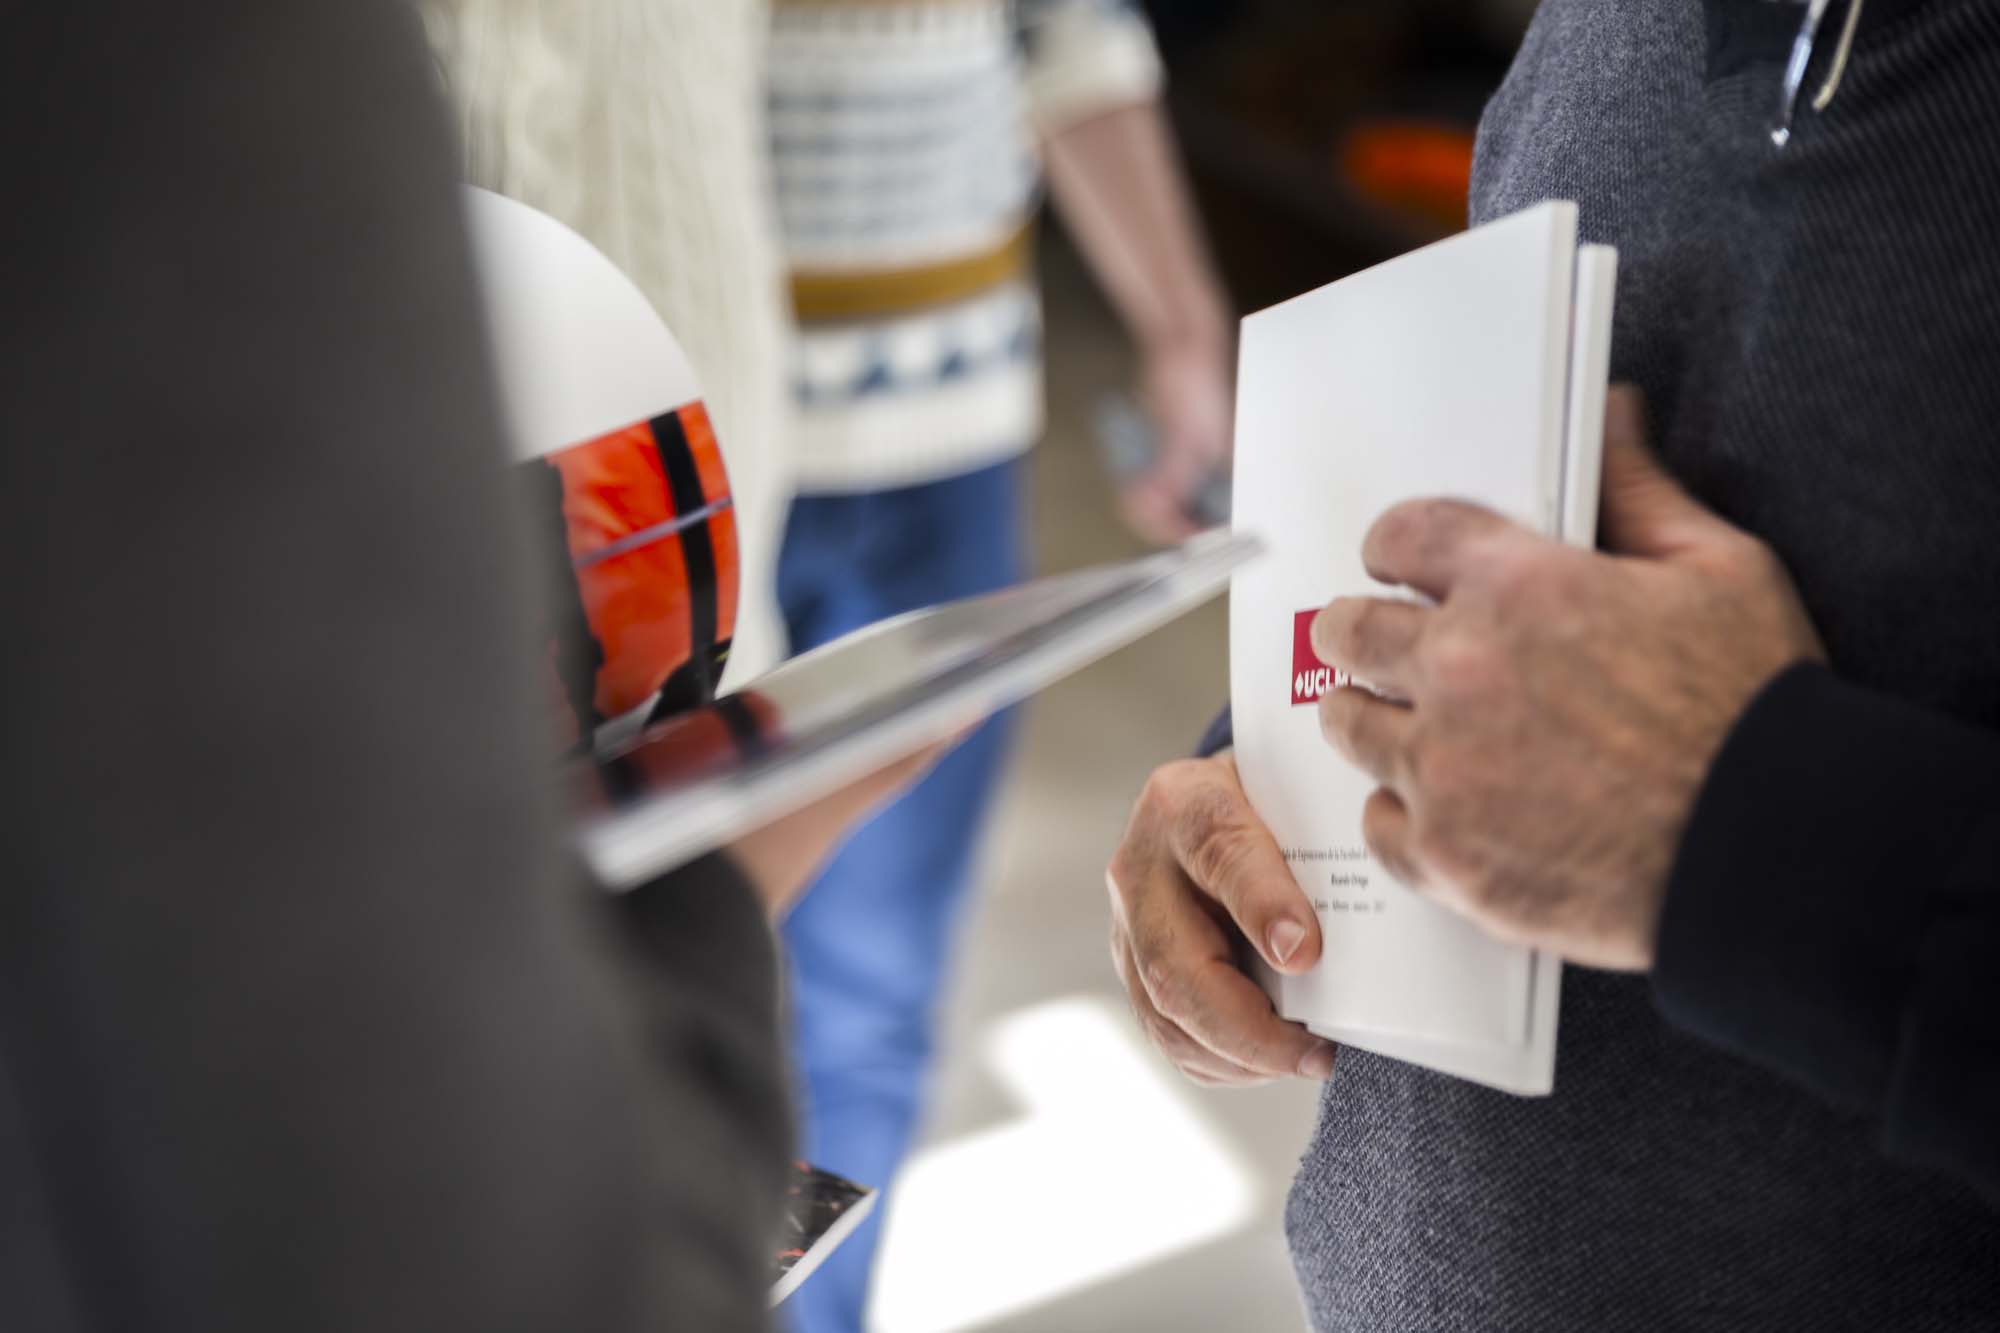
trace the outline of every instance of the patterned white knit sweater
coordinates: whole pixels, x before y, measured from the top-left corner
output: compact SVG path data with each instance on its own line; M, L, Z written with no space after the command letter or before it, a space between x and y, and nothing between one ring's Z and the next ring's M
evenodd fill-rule
M743 598L727 681L737 682L775 662L784 643L773 598L776 554L790 492L785 364L789 335L781 258L768 181L762 81L769 17L762 0L423 0L424 17L460 120L470 181L523 201L565 222L598 246L633 279L672 327L696 366L731 474L742 547Z
M1026 451L1040 434L1042 418L1039 307L1031 279L1028 235L1039 192L1035 139L1070 122L1157 95L1161 71L1149 31L1132 0L776 0L768 76L772 159L801 335L794 364L799 416L793 466L802 491L841 492L914 484L968 471Z

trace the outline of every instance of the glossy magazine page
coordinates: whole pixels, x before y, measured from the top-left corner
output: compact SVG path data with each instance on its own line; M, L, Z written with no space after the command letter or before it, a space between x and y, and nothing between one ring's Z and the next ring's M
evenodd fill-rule
M579 846L601 883L618 890L636 886L932 743L940 742L1206 602L1226 588L1231 573L1262 548L1256 538L1217 532L1139 560L1031 581L993 594L929 608L873 625L793 660L715 704L657 722L618 720L603 729L589 775L601 806L580 827Z

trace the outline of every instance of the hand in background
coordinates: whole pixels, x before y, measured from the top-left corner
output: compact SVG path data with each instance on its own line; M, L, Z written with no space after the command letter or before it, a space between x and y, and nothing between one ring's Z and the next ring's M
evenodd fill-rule
M1233 391L1233 312L1203 242L1197 214L1165 115L1157 100L1146 100L1088 116L1054 129L1043 142L1043 153L1054 204L1141 353L1140 397L1157 435L1157 464L1123 488L1121 507L1132 528L1150 541L1184 540L1198 526L1189 516L1192 501L1212 474L1225 469L1229 458Z
M1178 339L1146 352L1143 363L1139 399L1154 428L1158 451L1152 468L1130 480L1121 490L1121 509L1128 524L1144 539L1162 544L1186 540L1203 525L1194 517L1197 498L1213 476L1229 469L1233 420L1233 385L1228 343L1218 338Z
M773 921L781 918L842 843L879 810L921 779L962 737L920 751L743 837L729 847L729 856L749 880Z
M1366 843L1395 877L1508 939L1554 949L1576 962L1624 970L1650 968L1665 886L1699 786L1734 722L1761 687L1791 663L1825 656L1787 573L1767 546L1702 507L1662 470L1644 446L1643 405L1634 389L1614 389L1607 409L1602 554L1560 545L1474 506L1438 499L1391 508L1368 532L1363 557L1371 576L1428 594L1435 608L1379 598L1340 598L1314 621L1313 645L1324 660L1410 703L1401 705L1351 686L1325 696L1320 715L1329 740L1383 784L1363 812Z
M1123 840L1106 873L1112 914L1111 953L1137 1017L1153 1042L1188 1078L1203 1085L1254 1085L1278 1076L1328 1077L1333 1063L1333 1045L1278 1017L1267 996L1237 964L1236 945L1246 938L1271 967L1293 973L1304 971L1320 958L1318 922L1276 845L1243 794L1232 756L1225 755L1170 764L1156 771L1140 796Z

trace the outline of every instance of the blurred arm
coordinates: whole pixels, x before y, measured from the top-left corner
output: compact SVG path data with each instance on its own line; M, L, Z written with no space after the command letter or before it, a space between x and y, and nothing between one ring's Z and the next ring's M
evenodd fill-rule
M1229 308L1201 237L1197 218L1160 103L1150 98L1072 122L1048 134L1043 148L1054 202L1143 353L1186 345L1226 364L1230 343Z
M1227 467L1231 429L1233 328L1229 303L1213 268L1159 98L1161 71L1148 29L1135 7L1092 0L1028 0L1023 9L1029 95L1040 131L1053 201L1142 354L1141 394L1160 438L1158 464L1124 495L1128 517L1143 534L1159 540L1174 540L1192 531L1187 505L1211 474Z
M0 136L31 187L0 218L0 531L9 771L20 792L0 839L0 1179L11 1182L0 1242L40 1241L25 1326L253 1329L760 1329L783 1165L784 1114L775 1043L773 947L757 900L723 862L614 904L590 895L560 853L519 534L511 523L447 137L413 20L388 1L221 0L205 5L46 6L21 12L0 49Z

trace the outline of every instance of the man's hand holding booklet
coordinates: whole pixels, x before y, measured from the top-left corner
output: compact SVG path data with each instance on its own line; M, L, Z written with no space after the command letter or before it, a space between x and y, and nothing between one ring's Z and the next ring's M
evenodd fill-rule
M1234 576L1231 615L1234 758L1244 791L1319 920L1320 960L1301 974L1256 968L1279 1013L1322 1036L1522 1094L1548 1094L1553 1084L1560 963L1554 955L1506 943L1398 884L1363 840L1363 811L1378 783L1329 744L1318 717L1320 700L1349 681L1314 650L1313 622L1333 598L1385 592L1364 562L1363 539L1386 511L1407 500L1443 495L1471 502L1537 532L1586 546L1594 540L1616 253L1577 242L1575 206L1560 202L1541 205L1345 279L1244 320L1238 405L1235 525L1264 538L1270 556Z
M1395 883L1361 838L1362 810L1376 785L1322 736L1316 705L1347 680L1314 650L1314 618L1334 598L1384 590L1363 565L1362 537L1387 509L1420 496L1455 495L1550 536L1588 546L1594 538L1616 256L1608 248L1577 244L1575 206L1551 202L1379 266L1244 320L1238 405L1235 535L1215 534L1132 564L1070 574L883 622L796 660L707 707L665 719L648 709L601 729L595 755L612 800L580 833L584 856L608 887L630 888L940 741L1230 587L1235 766L1247 796L1319 922L1318 963L1293 974L1256 968L1279 1014L1317 1034L1527 1095L1551 1091L1560 964L1554 955L1507 944ZM1301 1037L1283 1072L1325 1073L1316 1038ZM1267 957L1288 958L1303 932L1287 921L1286 944Z

